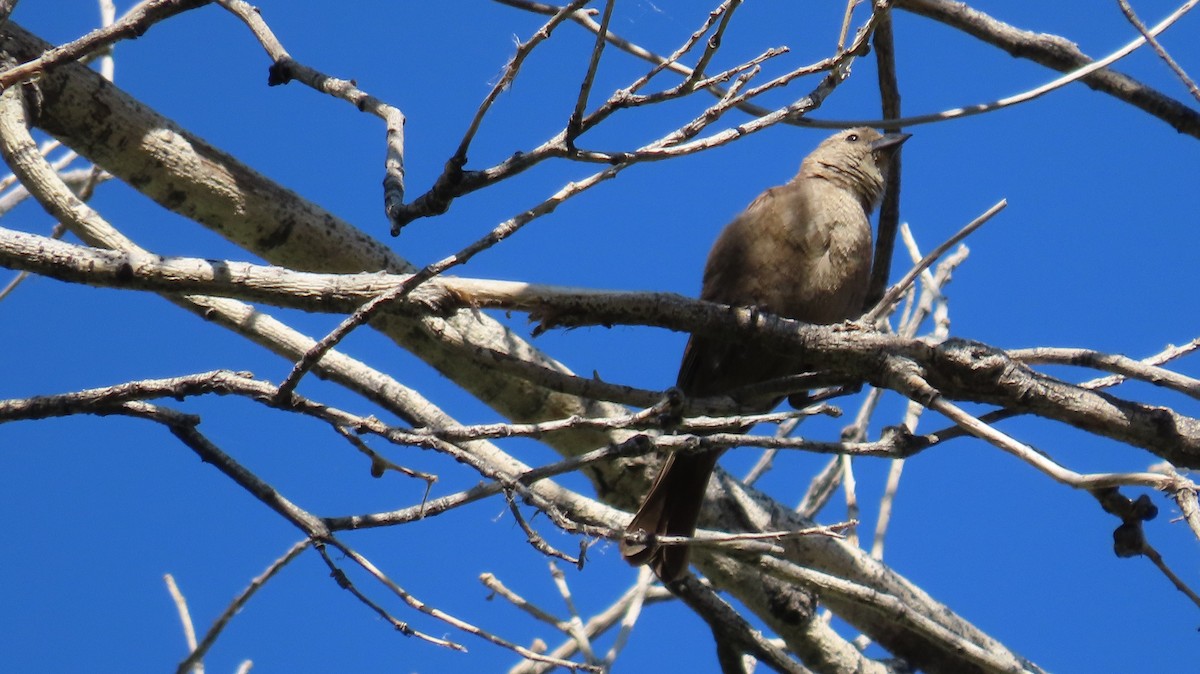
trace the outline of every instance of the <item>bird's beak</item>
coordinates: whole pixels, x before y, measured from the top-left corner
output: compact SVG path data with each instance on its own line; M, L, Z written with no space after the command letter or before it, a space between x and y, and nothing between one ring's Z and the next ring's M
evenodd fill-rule
M913 134L905 133L894 133L885 135L871 144L871 148L873 152L884 151L893 151L906 141Z

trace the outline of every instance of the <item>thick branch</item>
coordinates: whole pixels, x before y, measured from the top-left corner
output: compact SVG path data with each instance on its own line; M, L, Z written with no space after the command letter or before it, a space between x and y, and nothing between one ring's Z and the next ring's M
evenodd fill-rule
M928 381L946 397L994 404L1058 421L1146 449L1180 467L1200 468L1200 421L1167 408L1137 403L1069 384L1033 371L997 348L966 340L951 340L935 346L910 338L836 326L813 326L744 309L691 300L668 293L615 293L508 282L445 278L430 280L431 297L406 305L409 311L429 310L429 306L470 306L525 311L554 325L647 325L755 340L772 349L820 352L820 362L841 375L900 390L886 364L886 356L899 356L925 370ZM157 291L192 292L247 295L293 307L344 311L403 282L406 276L308 274L252 265L96 251L42 237L0 230L0 263L43 273L64 270L64 277L83 277L117 287L130 287L137 278ZM37 265L24 265L29 259L43 261Z
M295 269L347 272L386 269L397 272L411 271L412 266L381 243L266 178L133 99L83 66L63 63L37 81L44 100L36 124L161 205L202 224L269 261ZM609 416L621 409L592 403L573 397L550 393L501 372L474 357L468 344L489 344L523 360L537 362L556 369L566 369L490 318L471 312L461 312L448 318L381 316L372 325L509 418L522 421L571 416ZM0 48L21 61L35 58L51 46L10 22L4 26ZM605 435L589 432L561 435L552 442L561 452L578 453L606 443Z

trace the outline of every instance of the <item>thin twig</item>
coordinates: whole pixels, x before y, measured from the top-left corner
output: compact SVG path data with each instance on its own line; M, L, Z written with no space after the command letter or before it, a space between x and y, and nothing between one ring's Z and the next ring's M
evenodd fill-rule
M189 609L185 598L175 582L173 575L168 573L164 575L164 580L178 612L186 641L189 651L195 654L197 650L197 644L194 626L191 618ZM194 658L189 657L189 665L186 669L181 666L180 671L185 672L189 669L196 674L203 674L204 668L201 661L202 655Z
M155 0L142 4L113 24L101 27L71 42L50 49L37 58L0 72L0 91L28 81L58 65L80 59L87 55L108 47L119 40L136 38L142 35L152 26L176 15L209 4L210 0Z
M724 13L724 9L727 3L723 3L708 14L706 19L699 28L692 33L672 54L665 58L649 59L653 64L651 69L614 98L624 98L624 94L631 95L639 91L655 76L672 65L677 63L685 55L691 51L701 38ZM679 65L688 72L687 77L672 90L682 91L684 82L691 81L695 82L696 71ZM618 38L619 42L613 40L612 32L606 32L606 37L615 44L627 50L628 43Z
M600 29L597 33L591 56L580 87L575 106L565 128L564 141L569 148L573 148L575 139L580 133L583 116L599 65L600 58L605 46L608 28L615 4L615 0L607 0L605 6L600 24Z
M1018 94L991 102L967 105L938 112L894 119L815 119L811 117L788 118L785 123L815 128L914 126L985 113L1028 102L1077 80L1083 80L1091 86L1138 107L1189 135L1200 136L1200 114L1176 101L1133 79L1106 68L1146 42L1142 37L1097 62L1089 59L1073 44L1058 36L1022 32L962 3L948 0L895 0L896 7L937 19L1010 51L1066 73L1063 77ZM610 42L635 56L658 64L666 59L610 33ZM1199 0L1190 0L1147 32L1152 36L1159 35L1193 7ZM502 3L545 14L552 6L517 0L496 0ZM770 110L747 102L740 102L737 109L756 117L767 115ZM692 72L685 66L674 62L668 68L686 77ZM594 23L583 17L575 20L589 30L595 31ZM718 97L724 93L718 86L709 90ZM845 53L855 53L853 44ZM875 7L878 13L880 3L876 2Z
M844 12L842 24L839 33L836 45L836 51L839 52L843 51L852 20L854 10L860 0L847 0L846 7Z
M569 633L569 626L566 621L560 619L539 606L531 602L508 587L491 572L480 573L479 579L482 584L494 593L507 601L515 607L539 621L547 624L564 633Z
M1014 57L1024 58L1064 73L1076 73L1097 63L1081 51L1074 42L1059 36L1018 29L963 3L950 0L896 0L896 7L936 20L1004 50ZM1130 77L1104 67L1093 70L1080 79L1091 88L1108 94L1166 122L1178 131L1200 138L1200 112ZM1193 7L1195 3L1189 1L1148 33L1155 36ZM943 113L917 121L936 121L943 118ZM982 113L991 110L986 106L974 106ZM906 119L904 124L917 123ZM1139 38L1138 45L1145 39Z
M701 81L708 66L723 42L723 37L730 23L735 12L742 3L742 0L723 0L725 1L710 13L710 17L715 15L720 17L720 21L710 38L706 41L705 48L692 70L691 74L682 83L683 88L691 88L695 86Z
M838 456L832 456L822 469L812 478L806 491L795 508L795 512L801 517L808 519L813 519L830 500L841 483L841 463Z
M385 143L386 147L384 189L385 213L390 216L402 208L405 188L404 141L405 116L397 107L387 104L362 90L352 81L332 77L294 60L264 20L259 9L242 0L218 0L219 4L243 21L255 36L273 62L268 80L270 86L285 84L293 80L299 81L315 90L348 102L360 111L375 115L385 122Z
M921 273L922 284L920 296L907 320L899 325L898 334L913 336L930 313L936 315L946 312L946 300L942 290L945 284L949 282L952 270L956 269L967 256L967 248L961 245L954 255L949 256L938 265L936 276L927 270ZM873 559L883 560L884 544L905 462L903 457L891 460L884 492L880 499L874 537L870 553ZM913 264L919 264L923 257L908 225L901 225L900 234ZM924 407L910 400L907 404L902 426L910 432L915 432ZM936 320L931 337L935 342L943 340L949 335L949 320Z
M906 459L893 459L890 463L884 491L880 499L879 510L870 553L872 559L883 560L884 544L890 522L891 516L904 466Z
M1169 54L1161 44L1136 15L1133 9L1126 0L1117 0L1121 10L1129 21L1143 36L1159 56L1184 84L1195 99L1200 102L1200 89L1197 85Z
M573 0L567 6L557 8L549 20L526 41L518 44L516 51L506 66L502 75L478 107L455 152L447 161L443 172L435 181L429 191L409 204L401 206L389 214L392 222L392 236L398 235L401 228L416 218L443 213L447 210L451 201L460 191L469 148L485 117L501 93L510 87L525 60L536 47L547 39L560 24L587 4L588 0Z
M690 608L707 622L719 646L751 654L775 671L796 674L805 674L809 671L775 644L765 638L761 631L750 625L730 604L725 601L709 586L689 574L673 584L670 589Z
M844 456L836 456L819 472L813 477L797 505L796 511L808 520L815 517L817 513L826 506L845 477L844 471L849 462L843 460ZM849 446L858 445L864 441L867 435L868 425L882 395L882 389L870 386L856 414L855 422L842 432L842 442Z
M566 607L570 617L567 623L567 634L577 641L580 652L588 663L599 666L600 662L595 653L579 612L576 607L571 590L561 569L550 559L549 568L552 579Z
M116 8L113 0L99 0L99 5L101 20L101 27L107 27L112 26L116 21ZM104 51L101 57L99 71L104 80L113 81L115 70L115 61L112 56L112 50L111 48Z
M1196 399L1200 399L1200 380L1117 354L1108 354L1089 349L1068 348L1038 347L1027 349L1016 349L1008 351L1011 357L1028 365L1043 364L1065 365L1094 368L1119 375L1126 379L1133 379L1170 389Z
M1176 481L1168 476L1151 473L1104 473L1083 475L1065 468L1033 448L1017 441L1006 434L984 423L947 400L913 374L901 378L914 400L950 419L971 434L1019 458L1058 482L1075 488L1091 490L1104 487L1119 486L1143 486L1161 490L1170 489Z
M853 468L853 456L843 454L837 457L839 462L842 486L846 509L846 517L856 522L859 518L859 511L857 489L857 483ZM861 547L856 527L850 529L847 535L848 541L853 547Z
M353 446L371 459L371 473L373 477L379 478L388 470L393 470L409 477L423 480L426 484L425 498L438 478L436 475L408 468L391 462L367 446L355 433L351 428L340 426L335 426L335 430Z
M518 505L512 495L511 491L506 490L505 494L510 510L519 526L525 534L528 541L536 550L548 556L560 558L579 568L583 567L583 557L576 558L563 553L552 546L539 534L532 528L521 513Z
M893 304L898 301L909 286L924 271L952 247L984 224L1007 206L1007 199L1002 199L994 205L935 248L916 265L908 271L902 279L891 287L871 310L865 314L862 320L868 324L872 324L888 312Z
M609 610L589 621L587 629L597 631L606 623L602 620L610 615L614 621L619 617L620 628L612 646L606 654L604 663L611 668L628 639L645 602L671 597L670 593L660 586L652 587L653 575L648 565L638 569L637 579L633 587L615 604ZM592 623L598 623L594 629Z
M1145 543L1142 550L1142 554L1148 558L1168 579L1174 586L1198 607L1200 607L1200 596L1185 583L1167 564L1158 551L1147 543Z
M1141 360L1142 364L1149 366L1159 366L1194 352L1200 349L1200 336L1180 346L1169 345L1158 353ZM1127 378L1122 375L1111 375L1097 378L1081 383L1079 387L1093 390L1112 387L1123 383Z
M294 525L313 539L322 539L329 536L329 530L321 520L287 499L270 485L227 454L196 429L195 424L187 423L172 423L167 426L173 434L204 461L214 466L246 491ZM140 403L126 403L126 406L136 405Z
M655 543L664 546L682 545L692 547L725 548L763 552L779 552L782 548L773 544L786 540L811 536L820 536L844 540L858 525L858 520L848 520L837 524L815 526L786 531L767 531L736 533L722 533L699 530L692 536L681 536L659 535L654 537ZM629 535L636 539L638 535Z
M472 634L501 647L511 650L526 658L549 663L572 670L600 671L592 666L545 656L518 645L424 603L402 588L362 555L335 539L330 539L329 543L337 548L412 608L451 625L460 630ZM337 569L327 555L323 555L332 569Z
M291 561L310 545L310 540L305 538L292 545L284 554L272 562L263 573L251 580L250 584L236 596L210 627L199 644L189 643L192 652L177 667L176 674L184 674L194 666L199 666L203 658L230 621L248 602L252 596Z
M525 60L538 45L547 40L555 29L572 14L587 4L588 0L575 0L558 9L551 19L538 30L525 42L518 44L515 54L505 67L504 73L486 96L476 111L454 155L448 163L454 163L461 167L465 163L469 147L484 118L499 95L511 86Z
M415 637L429 643L460 652L467 652L465 646L449 640L432 636L413 628L406 622L395 617L381 605L371 599L356 586L328 554L325 543L315 541L314 546L330 570L330 577L334 579L340 588L349 592L363 604L373 611L404 636ZM431 609L413 598L388 579L383 583L398 593L412 606L414 601L420 605L418 609L425 613L436 613L435 617L447 616L436 609ZM458 626L459 621L452 619L445 621ZM355 553L352 557L357 558L369 564L366 560ZM344 553L348 548L339 547ZM472 628L468 623L460 623ZM380 573L378 577L387 578ZM333 543L332 539L328 542Z
M619 625L620 629L612 646L605 656L604 664L610 668L628 637L629 632L644 602L655 603L673 599L673 595L660 586L653 585L653 577L648 568L643 567L639 572L637 582L607 608L587 620L582 629L587 638L592 639ZM553 666L546 663L523 661L510 669L508 674L542 674L551 670ZM569 635L561 645L548 653L551 657L567 659L579 652L579 641ZM505 598L511 601L527 603L524 599L499 583L491 574L484 574L481 579L490 578L484 583L491 587L503 588ZM559 620L543 610L544 622L554 621L555 629L561 629Z

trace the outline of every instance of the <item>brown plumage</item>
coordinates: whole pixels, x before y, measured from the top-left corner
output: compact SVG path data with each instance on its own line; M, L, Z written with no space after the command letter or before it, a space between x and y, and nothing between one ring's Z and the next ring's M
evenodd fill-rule
M799 173L787 184L766 190L723 230L709 254L704 273L701 299L737 306L752 306L775 314L815 324L833 324L862 314L870 270L872 249L869 215L882 195L891 158L909 134L883 135L870 128L853 128L828 137L802 162ZM690 398L730 394L741 387L812 369L795 357L756 348L752 343L725 341L694 335L686 346L676 385ZM694 533L710 475L722 450L703 453L670 454L626 531L687 537ZM632 564L650 564L660 579L668 583L685 573L688 563L687 546L657 546L652 539L642 544L622 544L622 555ZM778 404L780 399L738 401L752 409L766 411Z

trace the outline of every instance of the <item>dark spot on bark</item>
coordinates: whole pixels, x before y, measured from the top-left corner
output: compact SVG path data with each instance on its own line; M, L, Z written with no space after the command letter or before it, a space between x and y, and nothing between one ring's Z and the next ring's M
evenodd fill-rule
M172 210L176 210L182 206L187 200L187 192L180 190L172 190L164 195L161 203L166 208Z
M800 625L813 619L814 611L811 595L797 588L786 586L778 581L771 579L763 585L766 593L770 612L776 618L789 625Z
M290 70L291 63L290 59L284 59L271 65L269 69L268 80L268 86L273 86L284 85L291 81L292 77Z
M289 238L295 223L291 218L282 221L276 229L262 237L258 241L258 246L262 249L273 249L286 242Z

